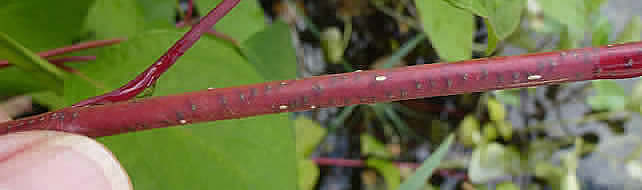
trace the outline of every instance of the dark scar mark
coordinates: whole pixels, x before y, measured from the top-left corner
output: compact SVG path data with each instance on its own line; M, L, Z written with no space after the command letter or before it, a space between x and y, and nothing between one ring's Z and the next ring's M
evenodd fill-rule
M256 97L258 94L258 90L255 88L251 88L250 91L250 96L252 97Z
M481 80L482 78L482 80L486 80L487 79L489 74L488 70L484 67L481 68L482 74Z
M176 115L176 119L180 121L180 120L184 120L185 118L183 114L184 113L178 112L176 112L175 115Z

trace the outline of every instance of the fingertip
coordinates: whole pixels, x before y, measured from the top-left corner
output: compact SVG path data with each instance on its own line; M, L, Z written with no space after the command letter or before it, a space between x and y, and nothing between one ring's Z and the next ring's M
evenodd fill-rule
M133 189L128 176L113 154L101 144L90 138L66 133L47 131L15 133L0 137L0 188L15 189Z

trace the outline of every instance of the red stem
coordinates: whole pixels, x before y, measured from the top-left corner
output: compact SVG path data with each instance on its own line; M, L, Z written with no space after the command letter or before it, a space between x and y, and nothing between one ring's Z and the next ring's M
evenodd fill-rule
M303 79L271 82L235 87L214 89L169 96L157 97L133 101L102 105L69 108L41 115L0 124L0 134L18 131L37 130L55 130L76 133L94 137L114 135L128 132L196 123L277 113L304 111L318 108L377 103L502 89L517 88L608 78L628 78L642 75L642 42L596 48L577 49L566 51L472 60L453 63L431 64L389 69L347 73L314 77Z
M48 59L48 62L53 64L59 67L60 68L62 68L61 65L64 66L63 63L70 62L78 62L95 60L96 58L96 56L69 56L71 57L56 58L52 59ZM13 65L7 62L0 62L0 68L3 68L8 67Z
M73 52L92 48L107 46L119 43L127 39L123 38L113 38L115 39L102 40L86 42L80 43L65 47L46 51L38 53L41 57L49 57Z
M64 63L71 62L77 62L92 61L96 59L96 56L69 56L71 57L66 57L49 59L47 60L51 63L57 65Z
M89 105L123 101L128 100L134 97L150 86L154 84L157 79L168 69L174 64L179 57L183 55L185 51L192 47L194 43L200 39L201 35L209 29L238 4L240 0L224 0L211 11L194 26L163 55L153 64L134 79L123 86L111 92L85 100L73 105L73 107L79 107Z
M64 47L50 50L41 52L38 53L38 55L44 58L60 55L86 49L107 46L119 43L125 40L124 38L117 38L113 39L104 40L85 42L76 44L69 46ZM0 60L0 68L11 66L11 64L6 60Z
M213 29L209 28L206 32L208 34L221 39L229 42L233 44L237 47L241 45L233 38L232 37L225 34L217 31ZM185 22L181 22L183 21L176 23L176 27L179 28L185 27Z
M193 6L193 0L188 0L188 5L187 12L185 16L185 22L191 24L192 22Z

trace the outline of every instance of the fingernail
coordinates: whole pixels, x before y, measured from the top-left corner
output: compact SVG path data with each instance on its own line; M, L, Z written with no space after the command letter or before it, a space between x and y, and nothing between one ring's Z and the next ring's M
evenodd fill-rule
M90 138L65 133L45 131L17 133L0 136L0 189L95 189L99 190L118 189L133 189L128 176L116 159L103 145Z

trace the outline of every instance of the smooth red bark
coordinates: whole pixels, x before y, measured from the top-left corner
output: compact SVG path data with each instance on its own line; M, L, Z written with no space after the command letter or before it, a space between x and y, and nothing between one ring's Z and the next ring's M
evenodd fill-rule
M267 114L302 111L322 108L395 101L503 89L527 87L587 80L636 77L642 75L642 42L596 48L588 48L565 51L465 61L452 63L432 64L390 69L365 71L313 77L297 80L277 81L243 86L208 90L175 95L102 105L69 108L24 119L0 124L0 134L12 132L41 129L71 132L94 137L114 135L128 132L182 125L193 123L239 118Z
M123 86L111 92L82 101L73 105L73 107L79 107L89 105L111 103L129 100L133 98L155 83L158 78L166 71L190 48L199 40L203 33L207 32L209 30L234 7L238 4L240 0L224 0L212 10L195 25L164 54L154 63L135 78Z

